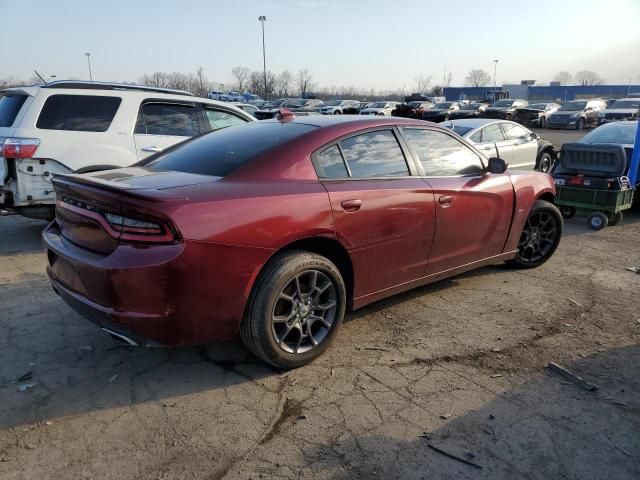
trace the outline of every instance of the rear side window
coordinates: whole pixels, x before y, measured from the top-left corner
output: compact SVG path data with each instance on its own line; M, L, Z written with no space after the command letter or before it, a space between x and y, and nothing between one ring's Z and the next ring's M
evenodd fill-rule
M13 94L9 94L0 96L0 127L8 127L12 126L19 111L27 98L27 95Z
M36 124L37 128L42 129L76 131L104 132L108 129L121 103L121 97L78 95L50 95L45 102Z
M246 120L230 113L218 110L207 108L205 108L205 112L209 123L212 129L214 130L234 125L238 125L248 122Z
M234 126L214 131L187 142L183 145L161 156L146 166L159 170L171 170L213 176L224 177L234 170L247 163L257 156L276 146L284 143L317 128L309 125L299 124L250 122L243 125Z
M334 145L326 149L315 155L313 162L319 178L326 178L331 179L342 178L346 178L349 176L340 151L337 145Z
M135 128L135 134L142 134L191 137L200 134L196 113L195 106L190 105L155 103L146 103L141 106Z
M393 132L389 130L383 130L361 134L342 141L340 145L352 177L361 178L388 176L406 176L410 175L403 153Z

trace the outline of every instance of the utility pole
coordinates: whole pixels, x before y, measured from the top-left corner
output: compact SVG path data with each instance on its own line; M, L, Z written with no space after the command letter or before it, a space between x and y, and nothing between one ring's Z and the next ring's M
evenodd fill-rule
M265 100L267 100L267 84L266 61L266 56L265 41L264 24L267 20L266 16L262 15L257 19L261 22L262 28L262 35L263 57L263 66L264 86L264 90Z
M86 52L85 55L87 57L89 73L90 77L90 81L93 81L92 74L91 66L90 57L91 54L88 52Z
M494 99L493 97L494 102L496 101L497 89L496 75L497 69L498 59L494 59Z

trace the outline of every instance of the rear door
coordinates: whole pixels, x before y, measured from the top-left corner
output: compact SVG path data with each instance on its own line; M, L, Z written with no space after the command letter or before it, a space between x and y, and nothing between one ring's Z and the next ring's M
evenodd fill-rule
M533 170L536 165L538 146L538 142L536 138L532 138L530 131L523 127L514 123L504 122L500 124L504 131L507 140L511 143L512 155L510 163L510 169Z
M432 188L435 201L436 229L427 268L426 275L436 274L498 255L502 252L510 229L514 198L513 186L508 174L495 174L484 173L482 160L476 152L449 133L438 130L410 127L401 130L415 158L419 159L425 182Z
M198 119L195 102L166 101L149 99L142 102L139 111L134 132L134 137L138 159L142 159L177 143L188 139L201 133L201 129Z
M398 132L391 128L364 131L327 146L312 156L319 177L329 194L337 234L350 253L357 273L355 298L377 292L419 278L424 274L434 232L434 202L432 190L419 176L409 157L398 142Z

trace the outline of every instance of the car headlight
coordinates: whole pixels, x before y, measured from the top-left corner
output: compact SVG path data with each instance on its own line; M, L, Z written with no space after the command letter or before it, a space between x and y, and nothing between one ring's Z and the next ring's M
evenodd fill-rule
M579 113L573 113L575 114L571 114L570 117L570 118L574 118L578 117Z

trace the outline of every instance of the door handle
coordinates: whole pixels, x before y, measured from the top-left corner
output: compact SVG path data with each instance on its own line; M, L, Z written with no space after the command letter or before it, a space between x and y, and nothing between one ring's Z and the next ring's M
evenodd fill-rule
M438 200L440 204L446 207L451 205L453 202L453 197L448 195L442 195L444 196L440 196Z
M341 205L344 210L348 212L353 212L359 210L363 202L359 199L351 199L349 200L345 200L341 202Z
M144 146L146 147L141 147L141 151L146 152L151 152L156 153L161 151L162 149L162 148L154 146Z

